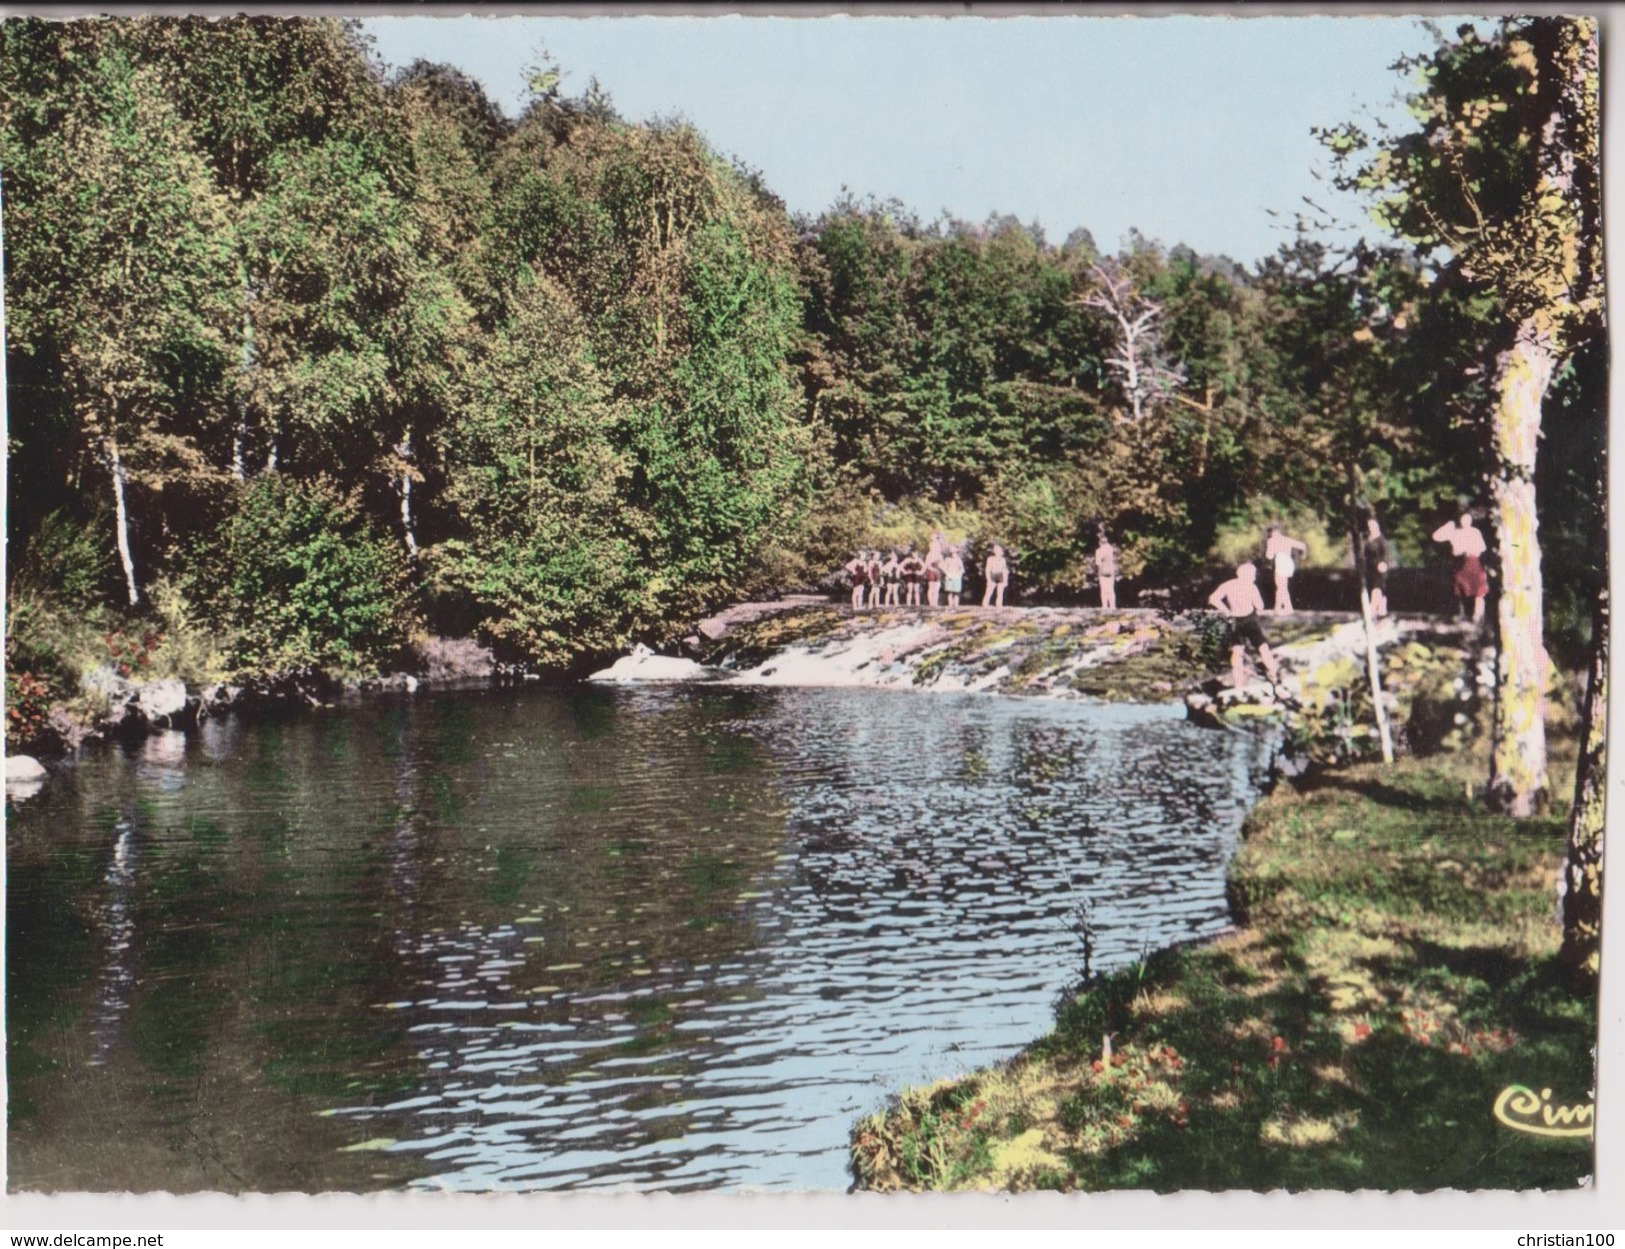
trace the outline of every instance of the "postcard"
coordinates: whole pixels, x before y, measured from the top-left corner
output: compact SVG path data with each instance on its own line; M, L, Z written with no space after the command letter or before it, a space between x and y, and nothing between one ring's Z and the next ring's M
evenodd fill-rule
M0 26L8 476L6 603L6 1181L9 1193L690 1194L1578 1191L1594 1181L1609 611L1599 20L1591 16L881 15L7 17Z

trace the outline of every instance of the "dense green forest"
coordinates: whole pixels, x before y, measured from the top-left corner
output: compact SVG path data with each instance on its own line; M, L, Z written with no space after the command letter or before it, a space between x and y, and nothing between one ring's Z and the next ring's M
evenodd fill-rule
M1097 522L1111 527L1126 577L1167 585L1252 549L1263 520L1283 516L1323 562L1346 561L1351 515L1374 507L1407 564L1433 556L1427 534L1461 505L1491 505L1493 392L1507 309L1450 239L1390 216L1405 244L1330 246L1303 224L1252 268L1134 235L1107 252L1081 227L1059 244L1012 218L925 220L904 205L847 197L813 220L791 215L763 181L681 121L626 122L596 85L571 98L550 65L533 71L523 114L510 119L458 70L420 62L386 76L349 23L259 18L51 22L9 19L0 30L0 165L4 178L9 449L8 703L22 715L76 690L76 673L100 658L189 676L297 668L376 672L428 634L476 635L517 661L568 669L743 594L816 584L860 546L922 539L931 531L1012 549L1022 590L1060 596L1084 587ZM1561 661L1581 664L1601 565L1604 346L1577 334L1544 393L1537 487L1548 643ZM1518 110L1501 107L1478 128L1499 168L1472 185L1522 195ZM1435 55L1483 77L1483 44L1457 33ZM1392 145L1389 165L1354 168L1350 184L1379 193L1405 151ZM1327 135L1337 154L1359 160L1363 135ZM1551 19L1505 22L1500 49Z

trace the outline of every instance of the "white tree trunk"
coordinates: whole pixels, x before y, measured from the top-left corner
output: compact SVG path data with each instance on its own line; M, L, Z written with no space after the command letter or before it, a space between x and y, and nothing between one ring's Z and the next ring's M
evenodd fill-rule
M114 493L117 547L126 581L129 603L133 607L139 603L139 595L134 564L129 539L125 489L126 478L116 438L110 434L105 440Z
M416 558L418 551L413 525L411 506L412 472L411 467L411 435L409 430L397 450L406 462L402 469L400 486L401 504L401 513L405 542L410 556Z
M240 334L239 367L245 377L253 367L254 359L252 323L249 311L252 295L246 271L240 277L242 312ZM245 401L240 396L236 405L236 422L233 435L232 466L233 477L240 481L246 478L243 445L248 433L248 419Z
M1368 680L1383 762L1388 765L1394 763L1394 753L1390 726L1382 683L1379 656L1375 635L1375 624L1371 609L1370 591L1365 578L1365 566L1359 541L1356 536L1351 542L1358 581Z
M1494 528L1501 575L1497 622L1496 692L1490 792L1493 805L1520 818L1532 814L1546 790L1545 710L1548 661L1543 642L1543 589L1534 480L1543 400L1559 359L1555 336L1543 318L1530 318L1519 326L1513 345L1497 357L1492 435L1496 467L1491 483Z

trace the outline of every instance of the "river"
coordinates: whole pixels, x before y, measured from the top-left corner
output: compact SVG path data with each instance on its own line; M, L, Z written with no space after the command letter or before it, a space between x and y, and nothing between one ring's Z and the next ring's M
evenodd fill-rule
M450 691L311 714L205 722L200 731L87 750L74 767L7 813L9 1183L20 1189L241 1190L844 1189L850 1125L898 1088L1004 1059L1049 1029L1057 996L1081 971L1087 923L1096 968L1124 965L1152 948L1213 933L1227 924L1223 871L1266 759L1255 737L1192 729L1179 709L850 689L672 687Z

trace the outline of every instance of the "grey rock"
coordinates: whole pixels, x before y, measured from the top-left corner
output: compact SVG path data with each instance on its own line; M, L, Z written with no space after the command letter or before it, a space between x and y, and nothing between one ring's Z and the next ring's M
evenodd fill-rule
M490 678L498 669L493 652L473 639L436 637L423 644L419 650L425 678L432 682L441 682Z
M1290 779L1294 779L1303 775L1307 772L1309 765L1309 760L1307 756L1284 751L1277 756L1275 763L1275 770L1278 776Z
M5 780L8 785L16 783L27 783L43 781L48 775L46 768L36 759L29 755L8 755L5 759Z
M76 750L92 733L91 727L72 717L60 708L52 708L48 715L47 723L49 731L61 744L62 748L67 751Z
M241 694L241 687L224 683L216 683L204 687L199 695L200 711L207 714L222 712L230 708Z
M134 682L120 675L109 665L102 665L82 673L81 686L89 692L103 695L113 710L120 710L134 698L138 688Z
M171 724L185 713L188 703L188 695L185 683L177 678L170 678L137 686L135 701L136 710L152 724Z

